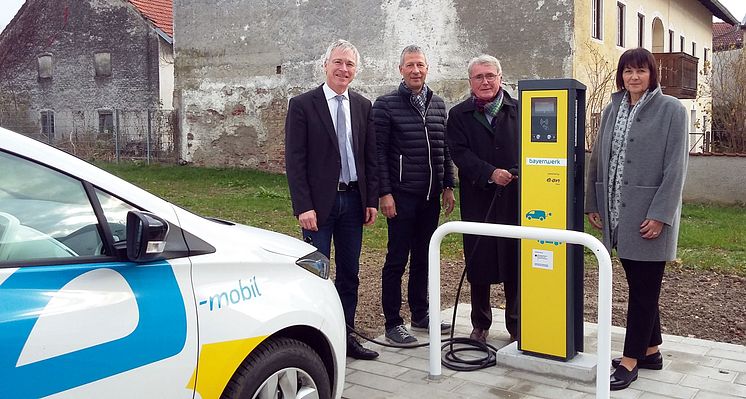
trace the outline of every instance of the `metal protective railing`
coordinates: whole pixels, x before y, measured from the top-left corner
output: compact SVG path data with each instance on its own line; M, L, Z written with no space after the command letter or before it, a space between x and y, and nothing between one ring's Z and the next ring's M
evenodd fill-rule
M598 336L596 386L596 397L606 399L610 396L609 367L611 352L611 317L612 267L610 255L602 243L596 238L586 233L564 230L484 223L456 221L445 223L437 228L431 239L429 247L429 343L429 379L439 379L442 373L441 357L440 312L441 307L440 288L440 246L443 239L449 233L460 233L498 237L555 241L582 245L592 250L598 261L599 271L598 294Z

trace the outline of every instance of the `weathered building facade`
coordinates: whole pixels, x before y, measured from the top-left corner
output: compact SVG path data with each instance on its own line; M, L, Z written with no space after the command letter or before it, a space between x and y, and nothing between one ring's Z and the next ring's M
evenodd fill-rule
M415 43L425 48L430 64L428 83L452 105L469 94L466 65L470 58L483 52L496 55L502 61L506 83L515 85L518 79L569 76L572 72L572 1L511 2L480 0L461 1L449 0L358 1L321 2L314 0L284 0L273 2L222 0L219 7L206 8L200 0L176 0L174 5L176 32L176 106L180 113L183 158L198 164L242 166L279 171L284 170L284 121L289 98L323 83L322 56L328 44L338 38L350 40L360 50L362 66L352 87L372 100L395 87L401 79L398 69L400 51L406 45Z
M372 100L397 86L400 78L397 68L401 49L408 44L418 44L426 50L430 66L427 83L452 106L470 95L466 67L469 59L481 53L494 55L502 61L505 85L514 89L518 80L544 78L575 78L586 84L585 66L589 50L583 43L590 42L614 63L625 48L637 47L631 30L628 46L615 46L614 42L591 38L592 0L527 0L505 1L477 0L398 0L321 2L317 0L283 0L272 2L224 0L216 7L206 7L200 0L176 0L174 6L177 43L175 47L176 68L175 107L179 110L182 158L203 165L243 166L274 171L284 171L284 122L288 99L325 81L321 66L325 47L337 38L349 39L360 51L362 65L352 87ZM712 2L705 0L599 0L604 8L599 17L607 23L602 29L609 38L614 34L614 8L619 2L628 4L629 10L647 13L649 23L658 18L679 31L688 17L695 16L697 25L712 17ZM650 49L652 25L646 23L644 45ZM659 3L672 3L670 18L658 10ZM699 48L711 46L702 32ZM687 32L701 32L687 26Z
M173 94L172 6L170 1L84 0L69 1L51 0L28 0L0 36L0 126L55 144L70 143L73 147L111 141L113 135L132 137L156 136L161 130L169 128L168 116ZM157 142L162 146L174 146L172 137L170 142ZM126 140L116 145L130 145Z

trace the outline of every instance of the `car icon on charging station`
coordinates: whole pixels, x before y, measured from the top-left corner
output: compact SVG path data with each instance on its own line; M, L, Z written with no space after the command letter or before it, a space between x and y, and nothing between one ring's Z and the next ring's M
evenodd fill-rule
M525 216L527 220L530 220L537 219L541 221L544 221L547 217L553 215L550 213L545 212L547 211L541 210L529 210L531 211L527 212Z

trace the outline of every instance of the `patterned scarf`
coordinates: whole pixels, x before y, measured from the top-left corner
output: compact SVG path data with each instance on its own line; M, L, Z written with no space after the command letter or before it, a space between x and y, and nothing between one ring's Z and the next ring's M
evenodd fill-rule
M429 89L426 84L423 84L423 87L418 94L412 93L410 100L413 105L419 110L422 115L424 115L426 110L427 94Z
M492 121L496 117L500 110L503 104L504 93L501 87L495 97L491 100L484 100L477 98L472 92L472 98L476 107L479 112L483 113L492 117Z
M609 168L609 178L608 191L610 228L613 233L619 222L619 210L621 202L621 195L628 134L633 120L636 113L640 107L647 99L649 91L646 91L641 97L635 105L630 108L629 93L626 92L620 106L615 123L613 132ZM617 236L614 232L612 236Z

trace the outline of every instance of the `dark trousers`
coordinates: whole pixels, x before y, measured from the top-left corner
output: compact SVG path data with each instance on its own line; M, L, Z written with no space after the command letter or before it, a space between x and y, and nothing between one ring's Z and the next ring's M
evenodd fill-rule
M644 358L648 347L656 346L662 343L659 312L659 299L663 275L666 262L635 261L627 259L620 259L624 269L629 288L629 295L625 338L623 356L638 359Z
M385 328L388 329L404 323L400 313L402 301L402 278L409 257L408 301L413 320L418 321L423 320L428 314L427 284L428 280L428 249L431 236L437 227L440 209L440 202L437 195L432 196L429 200L422 196L401 193L394 196L397 215L393 218L387 219L388 227L388 234L387 253L382 272L382 306L385 317Z
M359 191L337 192L335 203L328 218L318 227L318 231L303 230L303 236L305 240L311 239L311 243L322 253L331 259L330 255L332 238L334 240L335 254L334 258L336 270L335 286L340 298L348 328L354 328L354 321L358 298L359 274L359 259L361 250L364 214Z
M492 313L490 301L490 284L477 284L471 283L471 321L473 327L488 330L492 323ZM503 284L506 299L505 318L506 329L512 337L517 338L518 334L518 305L517 301L518 287L518 280L506 279Z

